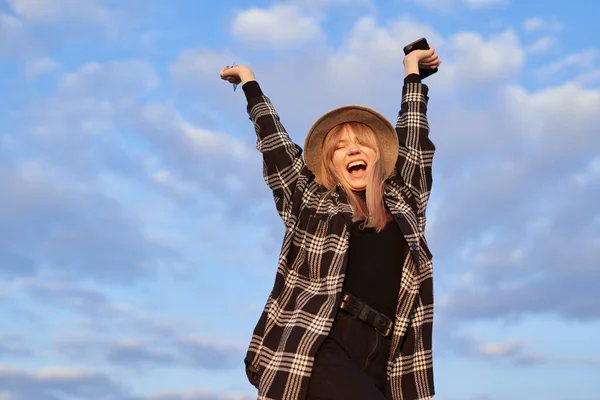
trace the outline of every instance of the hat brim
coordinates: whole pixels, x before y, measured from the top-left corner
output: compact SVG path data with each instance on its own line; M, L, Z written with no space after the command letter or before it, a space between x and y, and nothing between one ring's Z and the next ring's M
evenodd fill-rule
M397 134L393 126L384 116L372 109L358 105L348 105L331 110L323 115L313 123L306 137L304 147L304 157L307 166L315 176L317 182L322 183L321 174L322 147L326 135L337 125L349 122L359 122L369 127L374 131L381 153L385 175L387 179L393 172L397 160L399 143Z

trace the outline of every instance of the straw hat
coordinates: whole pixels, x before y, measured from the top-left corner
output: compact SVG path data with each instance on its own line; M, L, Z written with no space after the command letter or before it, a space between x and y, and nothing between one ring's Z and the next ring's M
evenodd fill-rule
M392 174L397 160L399 143L397 134L393 126L384 116L372 109L363 106L355 105L350 105L337 108L330 111L321 116L310 128L305 140L304 149L304 156L307 167L314 173L317 182L321 182L321 170L322 148L325 137L334 127L340 124L348 122L357 122L365 124L375 132L377 141L381 150L381 155L386 179Z

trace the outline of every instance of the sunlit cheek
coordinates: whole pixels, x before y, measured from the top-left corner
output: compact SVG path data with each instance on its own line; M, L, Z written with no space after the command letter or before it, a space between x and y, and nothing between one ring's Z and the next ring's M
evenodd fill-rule
M333 167L334 169L338 174L342 172L343 166L343 162L339 157L335 157L334 155L333 162Z

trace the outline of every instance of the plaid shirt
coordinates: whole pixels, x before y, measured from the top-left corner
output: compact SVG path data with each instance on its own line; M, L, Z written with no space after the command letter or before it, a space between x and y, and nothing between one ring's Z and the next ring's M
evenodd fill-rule
M263 95L257 83L251 81L247 85L248 111L258 136L257 149L263 153L265 182L272 189L277 209L286 227L274 285L254 331L245 361L250 382L257 387L259 400L286 400L305 399L316 352L330 330L339 305L344 278L352 220L352 210L340 185L332 192L317 184L303 161L301 148L291 141L269 99ZM385 204L394 216L411 250L404 262L387 371L393 400L429 400L434 394L432 359L433 292L432 279L432 259L424 235L426 218L425 213L432 183L431 167L435 147L428 137L429 129L426 115L428 87L420 83L405 83L396 128L399 138L399 155L395 171L387 181L384 196Z

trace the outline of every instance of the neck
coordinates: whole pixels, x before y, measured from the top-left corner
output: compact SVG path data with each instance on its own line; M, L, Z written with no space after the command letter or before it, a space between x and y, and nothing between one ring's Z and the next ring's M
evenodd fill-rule
M352 191L363 200L366 201L366 191L364 188L363 190L356 191Z

